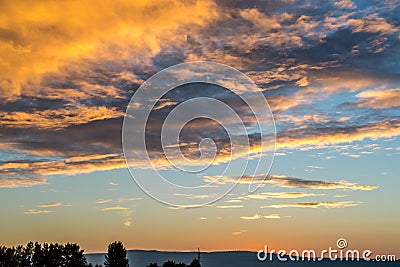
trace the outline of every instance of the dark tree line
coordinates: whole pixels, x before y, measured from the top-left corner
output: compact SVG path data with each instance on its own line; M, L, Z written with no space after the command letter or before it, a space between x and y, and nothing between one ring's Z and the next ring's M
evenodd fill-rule
M79 245L69 243L65 245L44 243L44 244L30 242L25 246L20 246L8 248L6 247L0 247L0 266L3 267L72 267L85 267L89 266L84 255L84 251L80 249Z
M29 242L26 246L8 247L0 246L0 267L92 267L92 264L88 263L84 254L84 250L80 249L79 245L70 243L64 245L56 243L44 243L44 244ZM104 266L107 267L129 267L129 263L127 257L127 253L125 248L121 242L114 242L108 245L108 251L105 257ZM183 263L176 263L173 261L168 261L163 264L162 267L201 267L198 260L195 258L189 266ZM154 262L147 267L161 267ZM101 265L96 265L93 267L101 267Z
M0 267L93 267L90 263L88 264L83 250L80 249L79 245L69 243L62 245L57 243L53 244L44 243L44 244L30 242L25 246L9 247L0 246ZM128 260L126 257L126 250L121 242L113 242L108 247L108 252L104 264L105 267L129 267ZM95 267L102 267L97 265Z

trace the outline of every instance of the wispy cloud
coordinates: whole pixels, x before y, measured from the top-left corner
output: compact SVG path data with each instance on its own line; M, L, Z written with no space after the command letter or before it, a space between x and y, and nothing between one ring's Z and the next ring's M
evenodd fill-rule
M48 210L43 210L31 209L29 210L24 212L24 214L36 215L37 214L43 214L52 213L52 211Z
M130 227L131 227L133 222L130 220L126 220L128 221L124 221L123 224L124 226L129 228Z
M58 203L50 203L41 205L38 207L42 208L57 207L62 206L62 203L56 202Z
M233 232L232 233L233 236L237 236L243 234L247 232L247 230L242 230Z
M120 206L115 206L111 207L101 209L104 211L119 211L130 210L129 208Z
M276 199L289 199L298 198L309 197L322 196L323 194L308 193L302 192L269 192L271 193L266 192L265 193L257 194L250 194L247 196L243 197L239 197L239 199L255 199L259 200Z
M241 216L240 218L244 220L250 220L267 219L278 219L282 218L279 214L275 214L265 215L255 214L257 215L249 216Z
M221 206L216 206L216 208L221 209L233 209L242 208L245 206L241 205L219 205Z
M362 185L343 180L337 182L333 182L317 180L309 180L298 178L289 177L281 175L257 175L259 176L251 177L245 176L240 179L240 183L245 184L249 184L254 180L258 181L262 180L266 183L276 186L284 188L294 188L292 189L301 188L315 189L328 190L333 190L338 189L360 191L370 191L378 188L378 186L374 186ZM214 177L209 176L205 176L205 181L210 181L216 179L220 183L236 183L238 178L216 176ZM293 197L297 197L308 196L302 192L294 192L285 194L275 193L269 194L269 198L279 198L279 196ZM268 198L268 194L265 194L261 197ZM258 195L254 195L254 199L260 196ZM265 176L266 178L264 181Z
M102 198L101 200L97 200L96 203L97 204L103 204L107 203L112 202L112 199L105 199L103 200Z
M125 202L128 201L136 201L141 200L144 198L137 197L135 198L120 198L116 201L119 203Z
M349 201L344 201L340 202L307 202L288 204L276 204L264 206L261 206L261 208L317 208L321 207L326 208L336 208L353 207L358 206L362 203L359 202Z

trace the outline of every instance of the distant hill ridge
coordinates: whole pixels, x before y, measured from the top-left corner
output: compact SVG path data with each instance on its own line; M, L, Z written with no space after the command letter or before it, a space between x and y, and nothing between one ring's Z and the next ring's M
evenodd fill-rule
M278 261L276 255L273 255L273 261L268 261L262 262L257 259L257 253L249 251L219 251L215 252L201 252L201 267L252 267L287 266L293 266L297 267L308 266L358 266L362 267L366 266L377 266L400 267L400 261L392 262L368 262L362 261L358 262L333 261L327 260L312 262L314 261L304 261L296 262L290 261L284 262ZM157 263L161 266L166 261L171 260L188 264L195 258L197 258L197 251L189 252L174 252L151 250L129 250L127 253L127 258L129 259L130 267L145 267L151 263ZM94 265L97 264L103 264L104 262L105 253L96 253L94 254L87 254L85 255L88 261Z

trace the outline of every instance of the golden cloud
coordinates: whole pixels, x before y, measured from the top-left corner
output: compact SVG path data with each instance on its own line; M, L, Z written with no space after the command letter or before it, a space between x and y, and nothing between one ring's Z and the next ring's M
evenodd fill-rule
M75 61L94 59L98 61L108 60L117 57L121 61L132 62L143 62L160 51L160 47L167 41L181 42L186 39L187 30L195 25L201 26L217 15L215 5L212 1L166 1L140 0L136 1L126 0L113 1L109 0L99 1L90 0L83 3L74 1L58 2L48 0L39 2L9 1L3 1L0 13L0 68L2 72L0 78L1 98L12 99L22 94L27 95L34 95L38 93L33 91L34 84L38 84L44 74L62 71L66 66L73 67Z
M112 206L114 207L110 207L102 209L104 211L117 211L130 210L129 208L120 206Z
M107 203L112 202L112 199L108 199L104 200L100 199L102 200L98 200L97 199L96 204L103 204Z
M98 107L76 106L66 108L53 110L49 109L45 110L30 112L17 111L15 112L6 112L0 113L0 118L2 121L2 125L17 128L48 128L59 129L68 127L72 125L83 124L96 120L100 120L123 117L124 113L116 108Z
M257 214L253 216L242 216L239 218L246 220L250 220L267 219L278 219L282 218L279 214L263 215Z
M51 203L45 204L38 206L41 208L56 207L62 206L62 203L56 202L58 203Z

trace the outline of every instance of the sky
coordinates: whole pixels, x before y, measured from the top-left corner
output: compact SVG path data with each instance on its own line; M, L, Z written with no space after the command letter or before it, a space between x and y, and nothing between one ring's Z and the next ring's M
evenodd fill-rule
M241 250L257 251L267 245L272 249L325 249L336 244L337 238L345 238L352 249L370 249L376 254L394 254L400 257L399 202L400 144L400 0L371 1L340 0L336 1L283 0L277 1L89 1L77 1L1 1L0 6L0 207L1 244L12 246L30 241L53 242L78 242L86 252L102 252L113 240L122 240L128 249L147 249L192 251ZM130 100L141 84L157 72L176 64L194 61L212 61L236 68L252 80L269 103L276 127L275 158L268 176L259 190L252 194L247 191L250 176L244 176L233 190L220 200L202 207L185 209L164 205L145 194L130 176L121 145L123 119ZM159 144L161 126L167 115L179 104L193 97L205 96L219 99L236 111L249 129L255 123L244 104L224 88L202 83L182 86L165 95L154 108L146 133L150 153L159 170L175 179L185 180L185 174L171 170ZM214 174L227 160L229 139L223 129L213 121L203 119L189 123L183 130L180 146L184 155L198 157L198 142L205 137L213 139L218 150L213 174L196 176L203 182L216 178L222 184L234 184L236 177ZM252 133L250 147L253 156L272 150L260 144L257 132ZM139 162L133 166L140 177L151 177L149 170ZM268 175L267 170L254 178Z

